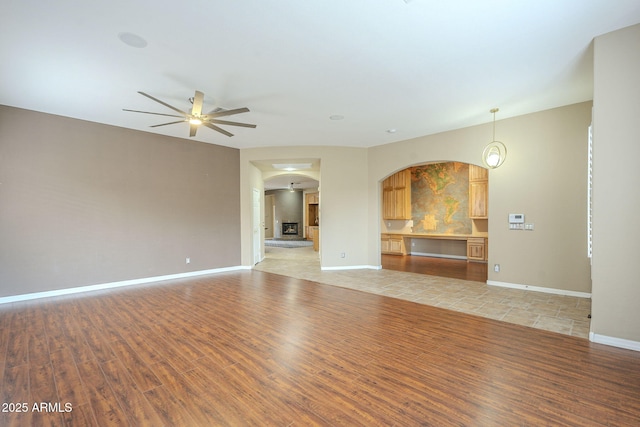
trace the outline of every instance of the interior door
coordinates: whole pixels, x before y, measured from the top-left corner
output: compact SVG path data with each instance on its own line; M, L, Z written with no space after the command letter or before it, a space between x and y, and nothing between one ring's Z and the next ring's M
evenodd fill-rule
M253 219L252 223L253 231L253 264L255 265L261 261L261 229L263 228L263 224L261 220L261 203L260 205L261 193L259 189L253 188Z
M265 238L269 239L274 237L274 217L273 213L274 209L274 201L275 195L265 195Z

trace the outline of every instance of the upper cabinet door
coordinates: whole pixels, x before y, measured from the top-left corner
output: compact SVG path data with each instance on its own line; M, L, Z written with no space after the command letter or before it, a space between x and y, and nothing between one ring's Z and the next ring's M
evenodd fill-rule
M400 219L407 220L411 219L411 177L409 168L388 177L383 182L383 219Z
M488 170L482 167L469 164L469 217L473 219L488 219Z
M470 182L477 181L484 181L488 180L488 171L486 168L470 164L469 165L469 180Z

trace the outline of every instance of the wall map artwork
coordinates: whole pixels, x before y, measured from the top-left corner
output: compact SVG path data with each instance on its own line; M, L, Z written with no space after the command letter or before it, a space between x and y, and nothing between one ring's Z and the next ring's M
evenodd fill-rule
M472 222L468 215L469 167L467 163L452 162L423 165L411 168L411 183L412 217L414 225L413 231L417 233L448 234L472 234Z

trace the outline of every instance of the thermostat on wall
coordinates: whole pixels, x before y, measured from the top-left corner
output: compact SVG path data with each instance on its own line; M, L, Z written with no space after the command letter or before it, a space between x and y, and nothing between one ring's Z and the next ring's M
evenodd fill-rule
M524 214L509 214L509 223L525 223Z
M524 223L525 221L524 214L509 214L509 229L512 230L523 230L524 228Z

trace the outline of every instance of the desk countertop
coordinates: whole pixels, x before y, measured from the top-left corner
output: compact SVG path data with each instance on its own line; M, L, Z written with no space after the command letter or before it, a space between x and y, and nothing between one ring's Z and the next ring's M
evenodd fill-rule
M407 238L426 238L433 239L456 240L466 240L470 238L486 238L487 236L476 235L458 234L439 234L417 233L403 233L385 232L380 233L386 235L401 236Z

